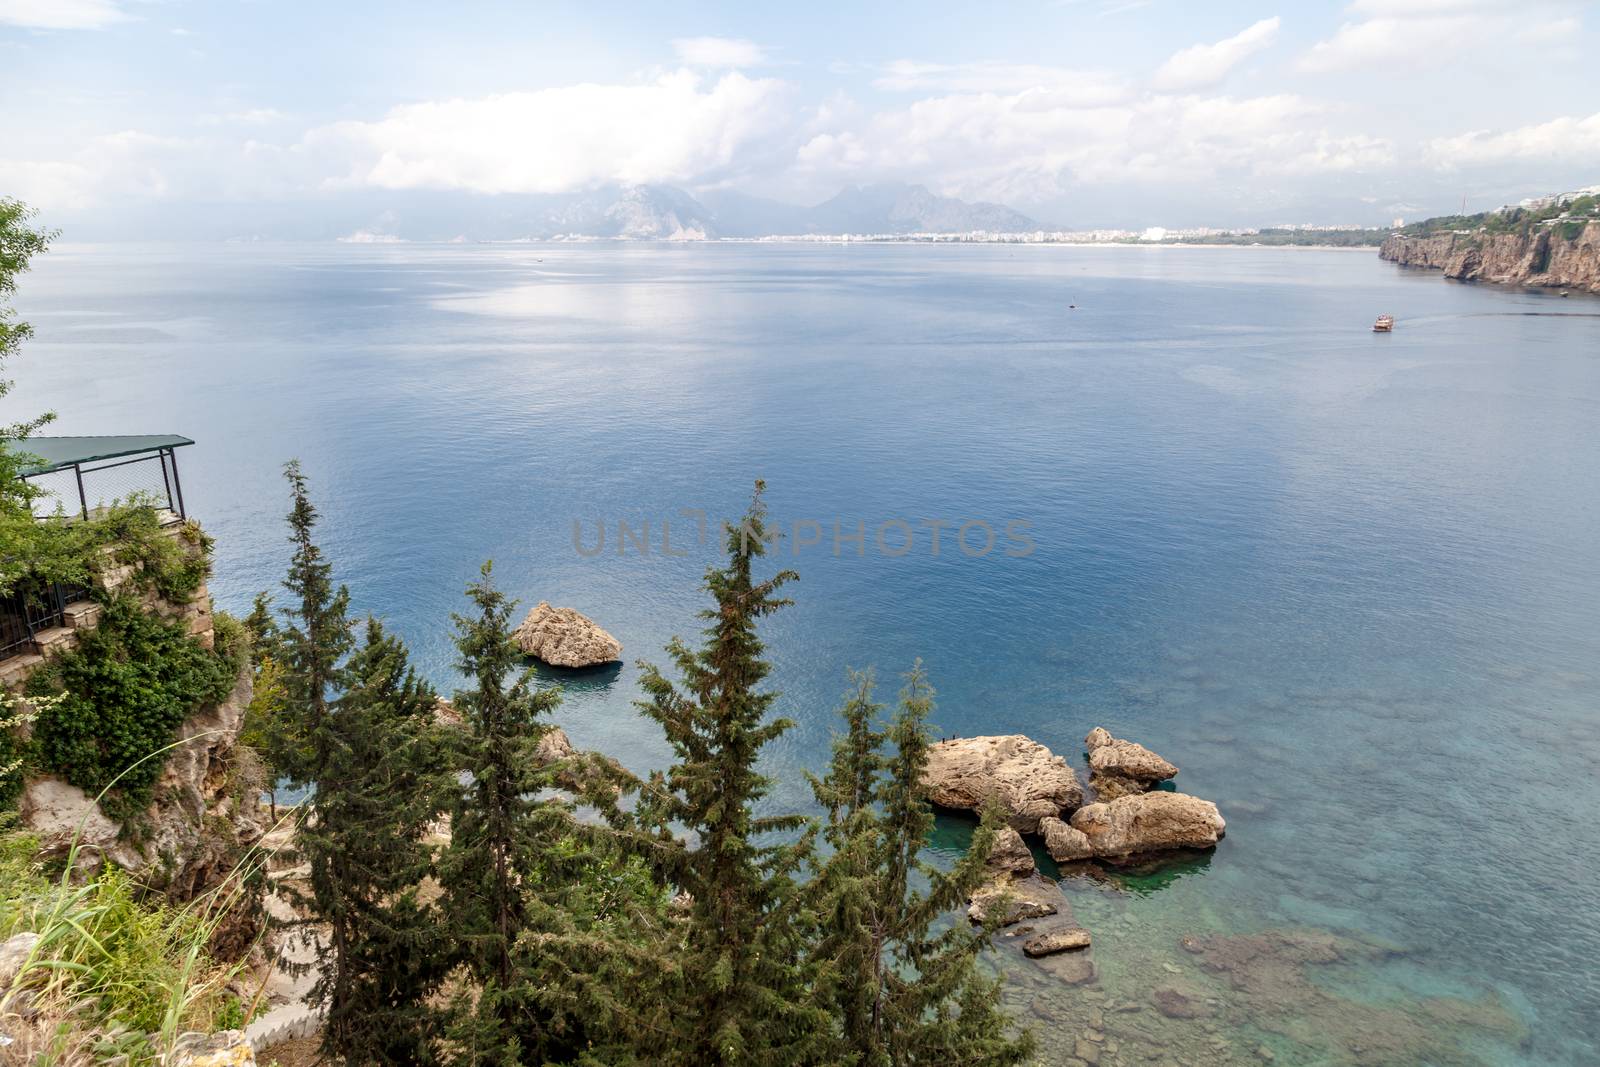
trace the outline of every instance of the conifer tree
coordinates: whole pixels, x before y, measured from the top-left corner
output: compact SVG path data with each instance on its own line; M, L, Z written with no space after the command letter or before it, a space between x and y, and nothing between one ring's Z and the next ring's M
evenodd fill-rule
M808 889L816 896L818 995L833 1008L838 1046L828 1060L868 1067L904 1067L911 1064L948 1063L994 1067L1022 1063L1031 1053L1031 1039L1016 1035L1011 1021L998 1006L999 982L977 971L978 954L989 944L986 931L971 932L963 922L937 931L940 916L957 908L985 876L984 865L997 829L997 814L988 812L965 858L950 872L940 872L918 858L935 819L920 785L930 745L926 724L934 695L919 662L908 675L897 713L886 732L874 728L882 706L873 703L871 674L856 674L841 714L848 729L836 743L828 776L811 781L819 803L828 811L825 837L834 850ZM918 892L912 880L925 880L927 889Z
M311 999L325 1007L324 1052L352 1064L404 1065L426 1062L428 1012L424 1003L444 975L437 914L418 900L418 890L433 861L425 836L438 810L448 763L434 713L438 695L410 668L406 648L374 619L368 619L364 641L344 667L346 687L330 713L329 762L316 768L315 818L303 829L299 847L314 867L312 909L328 927L328 951ZM315 879L319 869L325 872L325 883Z
M364 647L346 661L355 642L348 617L348 591L332 583L331 568L313 539L318 515L298 462L285 466L293 502L288 518L294 550L285 586L293 597L280 625L272 625L263 599L251 617L251 629L263 639L262 656L276 656L278 690L276 713L262 727L275 771L309 792L295 814L295 851L308 867L307 889L288 893L327 933L307 938L316 946L318 978L307 998L324 1009L323 1054L346 1063L409 1063L421 1060L421 1000L429 991L429 953L419 951L435 924L416 903L415 890L430 862L422 837L439 795L434 782L445 768L429 730L436 697L409 667L403 645L369 620Z
M511 601L493 587L491 565L485 563L479 581L467 589L477 614L455 617L460 669L474 685L456 694L452 703L463 718L457 767L471 778L453 797L451 841L440 860L440 876L460 960L475 983L474 999L458 998L448 1038L455 1063L493 1065L563 1062L587 1041L580 1021L543 1003L537 938L529 939L549 918L541 904L541 885L566 883L585 864L582 850L570 847L574 829L570 801L548 795L558 784L558 764L540 756L539 743L554 727L547 717L560 700L557 690L537 690L511 637Z
M768 671L756 622L789 603L775 594L795 574L785 571L758 582L753 576L753 561L764 553L768 539L759 483L742 528L727 530L727 563L709 570L704 582L716 605L701 614L708 622L702 647L694 651L675 638L667 650L682 681L676 685L655 667L645 666L641 684L651 699L638 706L662 727L676 757L667 774L654 776L641 795L640 814L658 828L654 854L666 879L687 895L688 911L679 967L683 979L661 1023L667 1038L642 1053L654 1062L690 1065L800 1063L813 1059L817 1040L827 1032L827 1016L807 994L796 872L810 859L810 835L789 843L772 843L770 835L793 834L806 823L798 816L766 816L756 813L771 784L757 767L762 748L791 727L788 719L768 717L778 694L760 689Z

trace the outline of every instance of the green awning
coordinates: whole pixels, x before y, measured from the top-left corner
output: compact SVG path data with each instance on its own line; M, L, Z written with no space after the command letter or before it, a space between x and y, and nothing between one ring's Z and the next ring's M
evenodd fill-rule
M7 444L9 450L37 457L43 462L31 464L20 472L24 478L47 473L81 464L132 456L194 444L190 438L174 435L127 435L123 436L38 436Z

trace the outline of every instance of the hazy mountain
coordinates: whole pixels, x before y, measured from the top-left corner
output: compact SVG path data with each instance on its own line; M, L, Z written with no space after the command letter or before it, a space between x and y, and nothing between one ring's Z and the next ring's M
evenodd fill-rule
M862 233L965 232L971 231L1014 232L1039 229L1037 222L1002 205L937 196L921 185L882 184L847 188L819 205L804 207L732 192L706 193L700 199L713 210L718 236L754 237L772 235Z
M879 185L847 188L820 205L802 206L721 189L696 197L680 189L661 185L612 185L572 194L538 195L483 195L446 191L376 191L348 192L310 200L247 204L205 203L163 205L141 213L90 214L75 221L71 231L78 240L135 239L156 233L166 238L215 240L478 241L542 240L557 237L674 240L804 234L1023 231L1039 228L1031 219L1000 205L938 197L919 185Z
M811 211L813 232L832 233L855 233L962 232L976 230L996 232L1014 232L1038 229L1038 224L1028 217L1001 205L982 202L971 203L956 199L937 196L921 185L886 184L847 188Z

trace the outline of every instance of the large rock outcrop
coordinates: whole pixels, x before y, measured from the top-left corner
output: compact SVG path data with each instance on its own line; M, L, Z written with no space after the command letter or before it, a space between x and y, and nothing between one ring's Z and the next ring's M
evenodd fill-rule
M1589 222L1574 236L1567 236L1562 226L1540 227L1530 234L1492 234L1480 232L1445 233L1428 236L1391 235L1380 245L1379 257L1402 265L1442 270L1446 278L1569 289L1600 294L1600 222Z
M589 619L571 608L556 608L541 600L530 612L513 634L513 638L523 652L547 664L570 668L583 668L621 661L622 645L616 638Z
M1147 792L1160 782L1171 779L1179 773L1179 768L1152 751L1137 743L1116 738L1102 727L1096 727L1086 738L1086 747L1089 753L1090 785L1099 801L1110 801L1121 797Z
M1088 839L1097 857L1118 858L1179 848L1206 848L1214 845L1224 836L1226 824L1214 803L1180 793L1155 791L1087 805L1073 815L1070 825Z
M183 901L219 883L232 869L241 848L259 840L264 829L259 803L261 786L259 765L236 743L252 693L250 670L242 668L231 693L220 703L200 710L181 725L176 740L184 742L170 752L149 804L131 829L108 817L85 791L55 776L37 776L26 783L18 805L22 825L38 836L46 858L63 857L77 836L80 864L91 869L106 858L137 875L142 883Z
M1040 820L1039 831L1044 839L1046 850L1057 863L1073 862L1092 858L1094 854L1093 844L1086 835L1056 817L1047 817Z
M1022 836L1014 829L1006 827L999 832L987 858L987 866L993 869L1015 874L1027 874L1033 872L1036 868L1032 853Z
M991 798L999 802L1012 828L1024 833L1037 832L1040 820L1078 807L1083 801L1083 788L1071 766L1044 746L1020 734L952 739L932 745L922 781L928 797L934 804L947 808L980 811Z
M1056 882L1035 873L1022 878L1001 874L979 888L969 897L968 916L973 922L984 923L992 916L998 915L1000 926L1008 926L1023 921L1053 915L1067 907L1065 897Z

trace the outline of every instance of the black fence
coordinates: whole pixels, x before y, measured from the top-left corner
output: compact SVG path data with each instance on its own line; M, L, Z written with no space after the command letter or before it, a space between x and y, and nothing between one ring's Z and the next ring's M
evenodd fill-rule
M58 514L86 519L115 504L146 504L166 513L167 522L178 522L186 517L173 449L162 449L131 458L89 465L74 464L59 469L28 476L26 480L44 491L34 501L34 513L42 518Z
M88 590L78 586L36 582L20 584L9 596L0 598L0 660L31 651L32 641L39 632L63 625L65 606L88 597Z

